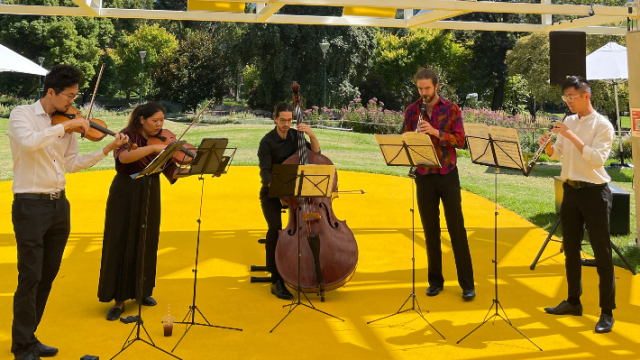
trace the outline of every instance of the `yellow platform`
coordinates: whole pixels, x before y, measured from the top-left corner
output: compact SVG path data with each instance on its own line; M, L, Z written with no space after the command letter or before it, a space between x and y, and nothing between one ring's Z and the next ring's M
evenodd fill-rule
M206 181L197 305L212 324L243 328L242 332L194 326L174 353L185 359L527 359L576 359L601 358L640 359L640 276L633 277L626 269L616 268L618 309L614 312L616 323L612 334L596 335L593 331L598 312L598 281L595 268L583 268L584 317L546 315L542 307L555 305L567 296L562 255L543 261L533 272L528 268L547 234L511 211L499 210L499 298L513 324L545 350L541 352L501 320L486 325L458 345L457 341L481 322L494 299L493 255L494 251L493 202L464 191L463 206L475 272L477 298L469 303L462 301L446 227L442 221L444 258L445 290L435 298L426 297L427 277L424 236L419 226L416 234L417 298L429 321L446 337L445 341L412 312L370 325L365 322L395 312L411 292L411 255L410 180L391 176L344 172L339 173L341 190L364 188L366 195L343 195L333 204L337 217L347 220L358 241L360 258L356 274L344 288L328 293L325 304L311 296L314 306L344 319L345 323L300 306L271 335L269 331L286 313L285 302L272 297L266 284L250 284L250 264L264 265L264 247L256 242L265 235L266 227L258 201L259 179L257 167L232 167L230 174ZM133 326L104 320L110 305L98 302L97 293L106 196L114 171L69 174L67 189L72 208L72 233L37 337L45 343L61 348L57 359L78 359L86 353L108 359L118 352ZM160 305L142 309L146 327L157 346L171 350L185 327L176 326L173 337L163 338L161 319L170 303L172 314L183 318L191 304L200 183L191 177L171 186L162 180L162 219L157 284L154 295ZM10 218L11 200L10 182L0 183L0 359L10 359L12 299L17 280L15 241ZM116 359L171 359L139 341ZM134 303L127 302L125 316L137 313ZM558 244L551 244L542 259L558 251Z

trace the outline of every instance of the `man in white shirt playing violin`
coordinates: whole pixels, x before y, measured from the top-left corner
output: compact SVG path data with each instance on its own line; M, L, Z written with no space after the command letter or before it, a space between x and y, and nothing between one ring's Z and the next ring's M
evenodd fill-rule
M59 349L44 345L36 338L35 333L43 314L53 281L57 275L70 231L70 206L65 194L65 173L78 171L93 166L110 152L128 141L127 137L117 133L114 140L102 149L89 154L79 155L76 136L73 131L80 132L87 131L90 126L89 121L80 116L52 127L52 116L56 111L64 113L68 111L78 93L78 88L83 76L78 69L69 65L55 65L44 79L44 96L32 105L18 106L10 113L8 134L13 158L13 191L12 218L18 253L18 284L14 297L14 315L12 331L12 352L17 360L33 360L56 355Z
M545 308L546 313L557 315L570 315L581 316L583 310L580 298L582 293L580 254L585 225L594 254L599 281L601 316L595 327L595 333L606 333L611 331L614 321L612 312L615 307L615 279L609 230L609 217L612 201L612 195L607 183L612 180L603 167L610 153L615 135L614 129L609 121L594 110L590 102L591 90L585 79L581 77L568 77L563 85L564 100L575 115L567 116L565 123L555 123L552 132L559 135L554 145L549 144L545 150L551 159L563 159L561 172L564 194L560 214L562 223L566 273L568 285L568 298L555 307ZM539 144L542 146L550 134L541 137Z

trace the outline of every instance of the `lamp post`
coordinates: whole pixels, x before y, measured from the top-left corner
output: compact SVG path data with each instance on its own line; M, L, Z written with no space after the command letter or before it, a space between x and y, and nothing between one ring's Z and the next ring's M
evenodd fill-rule
M330 44L324 39L320 44L321 49L323 54L323 107L326 107L326 63L325 58L326 60L326 54L329 48Z
M41 96L41 76L39 76L38 79L39 79L38 92L38 97L40 100ZM42 67L43 62L45 59L45 58L41 56L37 58L39 62L41 67Z
M143 50L142 49L139 53L141 60L141 64L140 81L140 85L139 102L142 103L143 99L143 73L144 75L143 70L144 59L146 55L147 52Z

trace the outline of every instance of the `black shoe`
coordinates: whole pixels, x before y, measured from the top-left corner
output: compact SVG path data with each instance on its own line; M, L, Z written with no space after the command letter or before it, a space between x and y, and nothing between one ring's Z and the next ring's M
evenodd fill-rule
M476 295L475 290L476 289L471 289L469 290L463 290L462 297L465 301L470 301L474 299Z
M41 360L41 359L36 353L33 346L32 346L29 350L19 355L15 355L14 359L17 360Z
M35 345L34 344L32 348L37 355L41 357L51 357L56 356L59 350L57 348L48 346L43 344L40 342Z
M426 295L432 297L438 295L440 291L443 291L443 287L429 286L426 291Z
M290 300L293 299L293 295L291 294L282 280L280 280L275 283L271 283L271 293L273 294L280 299L286 300Z
M156 306L157 304L157 303L153 297L150 296L145 298L142 301L142 305L145 306Z
M598 333L607 333L611 331L613 327L615 321L613 317L606 314L601 314L600 318L598 322L595 327L595 332Z
M549 307L544 309L548 314L559 315L567 315L582 316L583 308L581 304L576 305L572 305L565 300L563 300L558 306L554 307Z
M121 315L124 311L124 305L122 309L115 306L108 311L108 313L106 319L110 321L115 321L119 319Z

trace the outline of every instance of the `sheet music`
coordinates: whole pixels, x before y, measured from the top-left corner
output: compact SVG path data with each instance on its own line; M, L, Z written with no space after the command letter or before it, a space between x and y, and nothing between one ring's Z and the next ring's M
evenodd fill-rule
M437 167L441 167L431 139L428 135L415 132L407 132L401 135L397 134L381 135L375 134L376 140L380 146L386 161L389 165L404 166L413 166L413 164L420 166ZM408 157L407 153L403 147L403 142L409 146L409 152L411 160Z
M403 148L403 143L404 139L401 135L393 134L389 135L385 135L375 134L376 140L380 146L382 152L385 159L388 164L393 165L398 165L411 166L411 163L408 157L406 152Z
M489 141L489 128L486 124L474 123L464 123L464 129L471 156L472 156L472 161L483 164L491 165L495 166L493 155Z
M298 177L296 181L296 189L299 189L300 176L303 171L305 176L300 195L307 197L318 197L331 196L333 182L336 171L334 165L300 165L298 168Z
M488 128L492 139L498 142L494 142L494 146L498 163L501 166L517 169L524 169L524 162L522 157L522 153L519 142L517 130L516 129L494 126Z
M401 135L405 140L406 144L410 146L409 150L415 165L432 166L437 165L437 167L441 167L433 144L429 135L416 132L406 132Z

